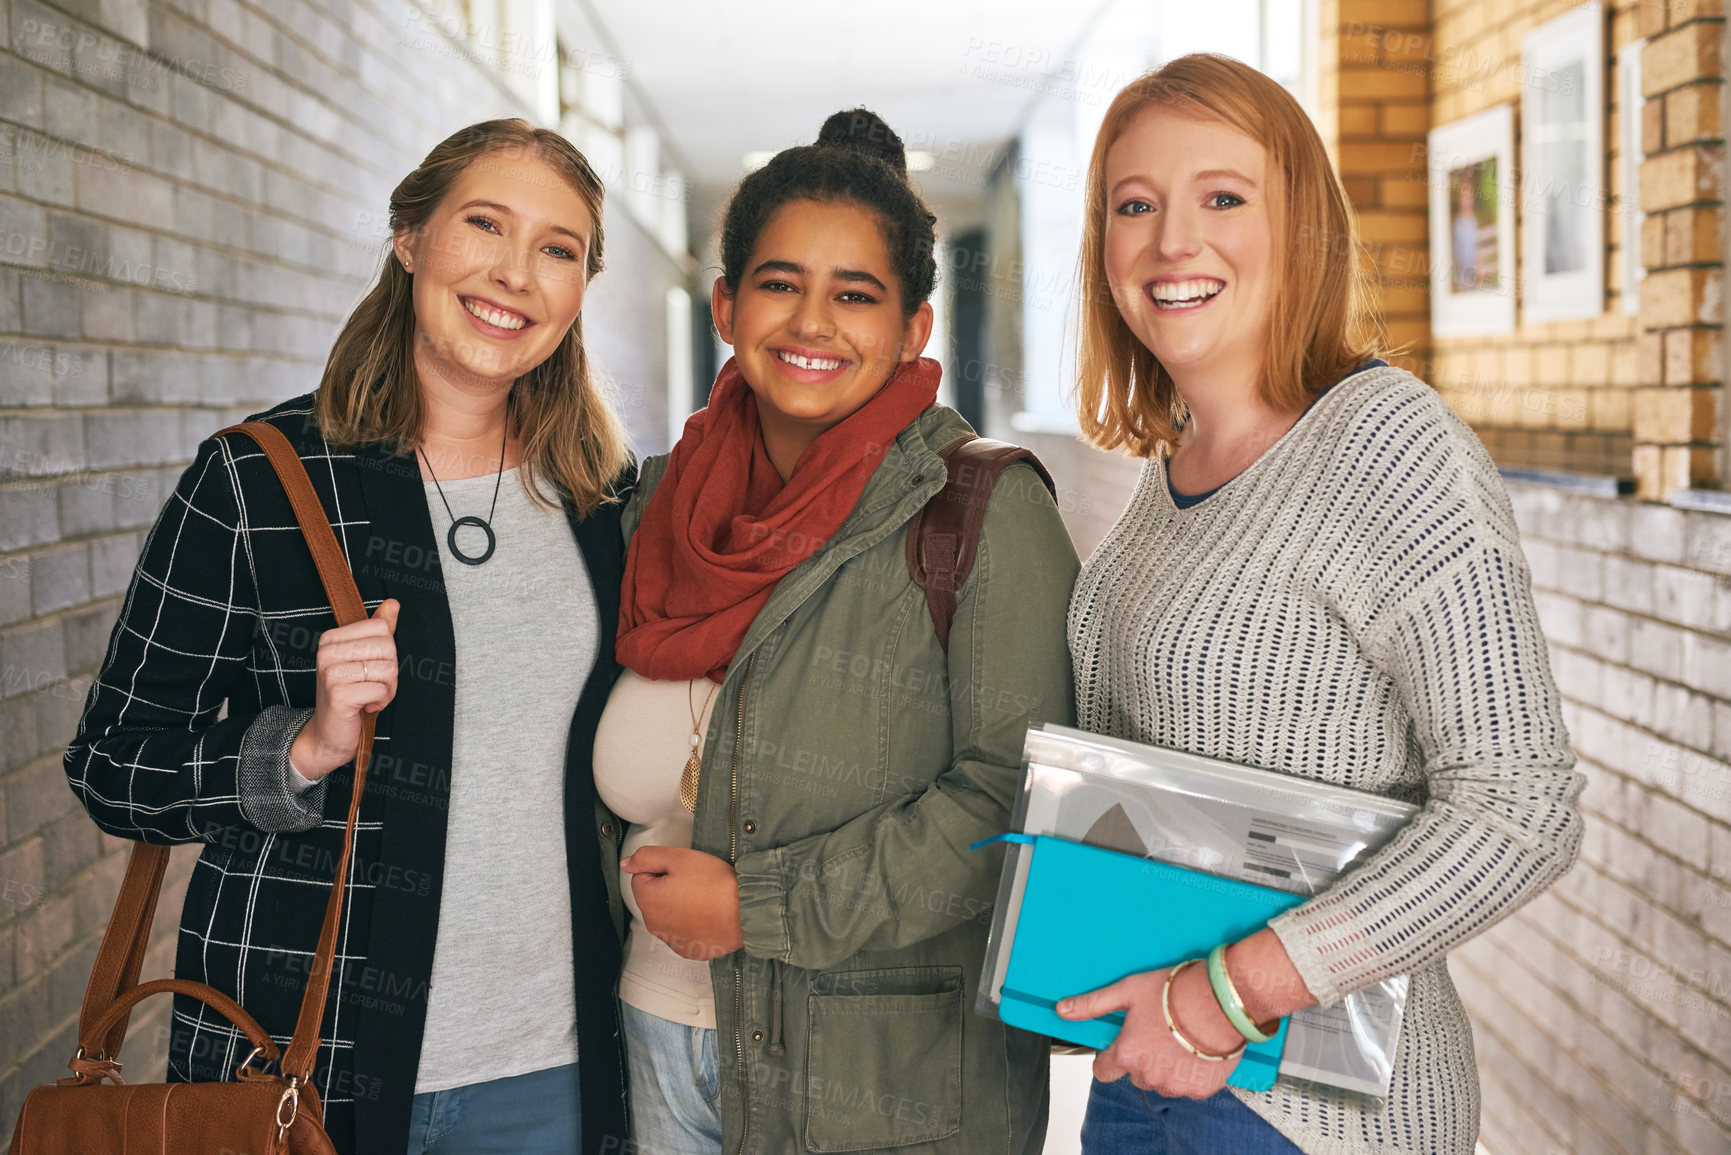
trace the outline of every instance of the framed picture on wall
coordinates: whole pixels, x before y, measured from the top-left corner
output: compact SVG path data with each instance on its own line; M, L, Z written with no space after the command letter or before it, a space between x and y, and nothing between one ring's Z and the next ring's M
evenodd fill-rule
M1604 311L1604 248L1608 195L1605 176L1603 11L1599 3L1585 3L1531 31L1523 40L1522 149L1523 268L1522 304L1527 320L1551 321L1595 317Z
M1439 336L1460 336L1511 332L1515 326L1514 132L1512 106L1504 104L1431 130L1427 139L1430 226L1432 332Z

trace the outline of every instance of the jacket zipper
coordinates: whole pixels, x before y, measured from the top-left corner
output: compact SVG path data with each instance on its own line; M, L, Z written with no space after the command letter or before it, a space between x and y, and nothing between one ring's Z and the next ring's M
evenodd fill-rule
M743 1015L743 971L741 959L736 951L733 966L734 990L734 1037L742 1119L742 1128L737 1155L743 1155L749 1130L749 1105L741 1020ZM751 655L741 677L736 710L736 744L731 770L729 813L729 864L736 864L738 849L738 809L739 771L743 745L743 716L745 692L755 655Z

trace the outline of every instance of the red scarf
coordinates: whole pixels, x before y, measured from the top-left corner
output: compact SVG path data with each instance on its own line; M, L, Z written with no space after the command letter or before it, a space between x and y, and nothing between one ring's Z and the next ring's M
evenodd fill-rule
M865 405L818 437L801 455L785 485L764 449L755 397L731 357L719 373L707 407L689 418L631 542L625 569L616 653L623 665L653 680L684 680L706 675L719 683L749 628L782 577L825 546L857 504L867 482L896 436L935 401L941 367L926 357L902 364Z

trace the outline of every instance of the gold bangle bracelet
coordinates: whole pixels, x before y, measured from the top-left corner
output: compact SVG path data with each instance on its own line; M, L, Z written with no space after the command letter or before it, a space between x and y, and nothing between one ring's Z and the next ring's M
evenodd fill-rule
M1191 959L1178 964L1169 973L1162 989L1162 1008L1166 1024L1174 1039L1187 1051L1196 1058L1210 1062L1219 1062L1238 1057L1244 1050L1247 1044L1242 1038L1238 1046L1226 1054L1213 1054L1200 1050L1180 1031L1173 1018L1170 1006L1170 993L1173 982L1183 969L1201 960Z

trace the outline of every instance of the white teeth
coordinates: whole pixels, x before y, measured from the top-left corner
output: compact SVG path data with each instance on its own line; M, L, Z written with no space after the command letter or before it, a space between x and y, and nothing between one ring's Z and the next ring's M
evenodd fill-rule
M522 329L527 322L524 318L490 309L476 301L469 300L463 302L466 309L473 315L497 327L511 330Z
M786 362L805 369L826 370L833 370L841 367L844 361L818 358L809 358L793 353L779 350L776 355Z
M1155 285L1151 291L1157 307L1180 308L1194 307L1215 295L1225 287L1224 282L1209 277L1175 282L1166 282Z

